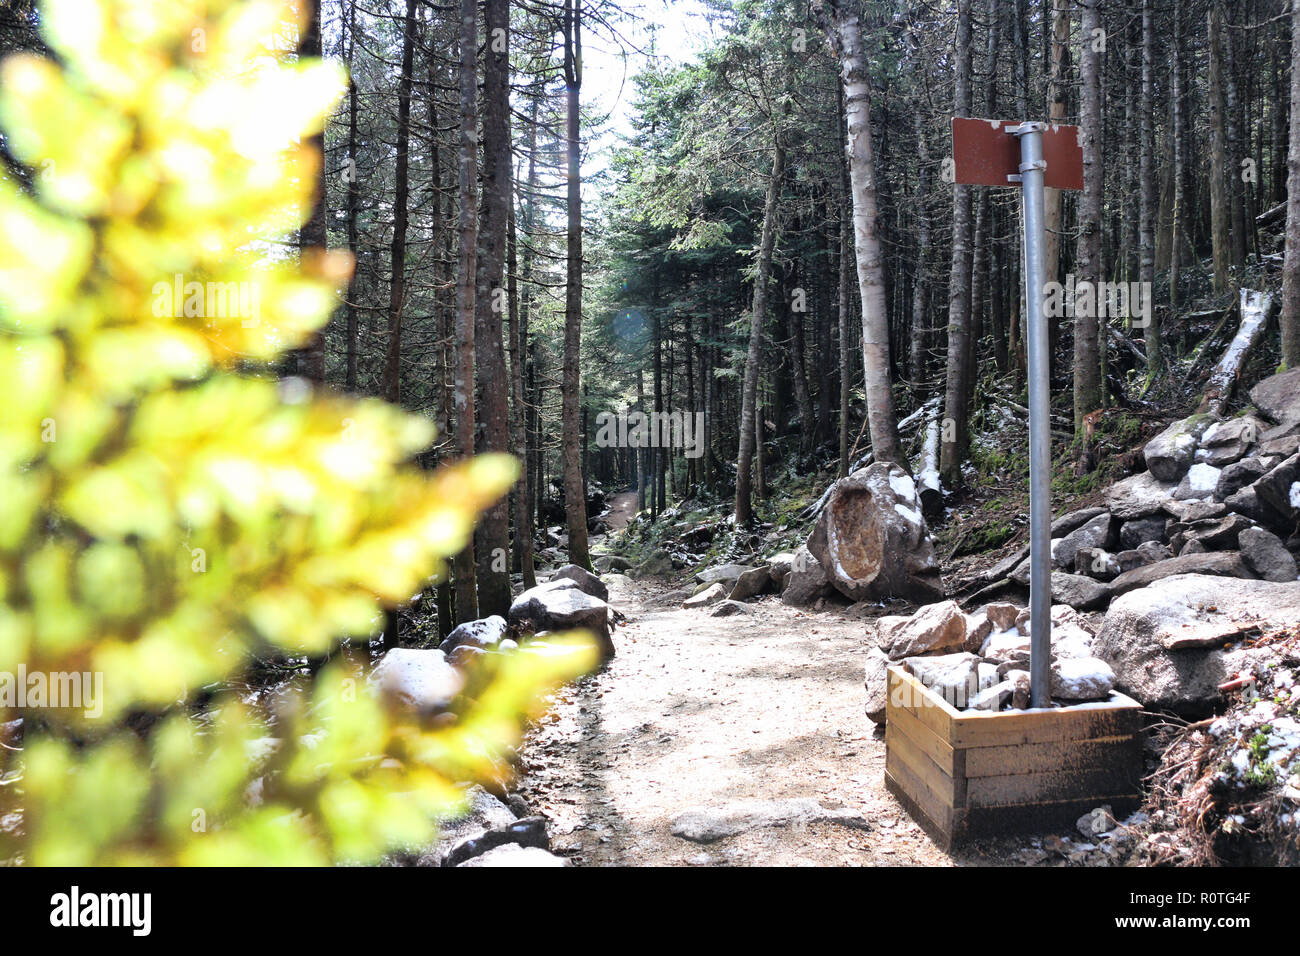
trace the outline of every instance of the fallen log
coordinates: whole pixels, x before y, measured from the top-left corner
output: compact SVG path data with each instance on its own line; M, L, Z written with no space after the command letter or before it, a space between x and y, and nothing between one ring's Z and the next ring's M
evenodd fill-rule
M1241 319L1237 333L1211 373L1198 411L1219 417L1234 389L1246 357L1263 334L1272 302L1271 296L1264 292L1242 289L1240 293L1240 311Z
M943 494L939 469L941 432L938 407L937 402L926 426L917 480L918 492L923 512L927 517L940 514L943 508Z
M1266 227L1285 220L1287 205L1285 201L1256 216L1256 222L1257 226Z

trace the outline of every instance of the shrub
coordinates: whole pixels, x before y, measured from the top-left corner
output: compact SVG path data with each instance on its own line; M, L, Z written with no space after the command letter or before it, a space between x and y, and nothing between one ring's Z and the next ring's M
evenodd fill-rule
M329 655L344 636L373 634L383 609L412 596L467 541L477 512L501 496L516 478L514 460L490 455L425 474L408 461L433 438L430 422L385 404L274 381L267 364L304 341L327 320L352 261L338 251L289 261L271 241L302 224L321 157L303 146L343 87L337 67L283 56L297 33L289 5L271 0L48 0L42 28L60 62L19 54L0 66L0 118L10 150L30 175L0 174L0 672L0 721L23 716L23 749L0 748L0 855L35 864L313 864L373 861L392 846L428 840L470 780L501 779L522 725L546 690L592 666L595 651L582 639L494 657L471 678L452 722L424 725L370 692L342 655L268 704L235 690L260 660ZM59 687L95 697L71 707Z

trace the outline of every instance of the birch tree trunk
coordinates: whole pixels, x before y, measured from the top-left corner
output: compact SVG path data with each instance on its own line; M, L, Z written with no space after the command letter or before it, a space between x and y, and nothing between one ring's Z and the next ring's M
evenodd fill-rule
M949 290L949 307L947 361L947 377L941 438L940 469L945 482L954 489L960 482L960 468L967 446L967 410L966 355L969 348L970 321L971 251L971 208L969 187L954 184L953 240ZM971 19L970 0L958 0L958 22L955 72L954 115L968 117L971 109Z
M890 378L890 342L882 248L877 231L877 194L871 133L868 67L857 9L838 0L830 0L832 39L841 62L847 135L846 149L851 188L856 262L862 308L862 348L868 425L875 461L897 462L907 468L906 460L900 451Z

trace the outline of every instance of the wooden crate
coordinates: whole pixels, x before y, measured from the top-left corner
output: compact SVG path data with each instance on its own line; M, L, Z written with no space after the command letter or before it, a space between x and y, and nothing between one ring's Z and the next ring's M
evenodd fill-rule
M1098 805L1110 804L1118 816L1138 808L1142 765L1140 704L1117 692L1108 701L1041 710L990 712L960 712L897 664L888 668L886 785L938 844L947 849L973 837L1033 832L1069 825Z

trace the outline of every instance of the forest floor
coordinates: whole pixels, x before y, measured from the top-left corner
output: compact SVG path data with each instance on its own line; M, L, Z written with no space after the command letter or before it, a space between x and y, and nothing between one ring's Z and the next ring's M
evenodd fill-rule
M975 846L951 856L938 849L884 788L885 738L863 714L862 663L871 622L844 616L841 608L817 612L789 607L770 594L751 605L752 613L715 619L705 610L681 610L679 598L667 598L668 584L615 576L609 600L630 622L615 633L618 655L604 671L557 694L556 705L533 730L523 750L524 774L518 791L533 811L549 817L554 850L581 865L900 865L1026 864L1042 857L1026 841ZM811 797L825 806L858 809L871 824L865 831L831 823L758 828L706 845L672 835L673 818L693 807L724 807L739 801Z

